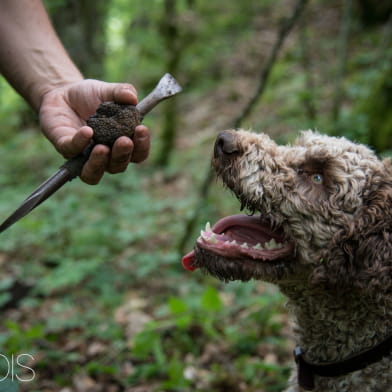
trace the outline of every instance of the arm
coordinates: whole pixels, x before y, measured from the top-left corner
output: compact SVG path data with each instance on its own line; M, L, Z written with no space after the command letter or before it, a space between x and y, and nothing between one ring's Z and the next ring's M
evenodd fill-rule
M64 49L51 24L41 0L2 0L2 7L0 15L0 70L10 83L40 115L41 126L44 133L59 152L67 158L79 154L89 143L93 134L92 129L85 125L85 120L94 113L99 103L110 100L131 104L137 104L136 91L132 85L121 83L107 83L95 80L85 80ZM114 173L124 171L129 163L143 161L148 155L150 143L148 128L139 125L136 130L133 142L124 136L118 139L111 150L104 145L97 145L83 169L81 177L83 181L92 184L98 183L105 170Z
M0 15L0 32L1 36L0 55L0 70L11 84L30 104L34 109L39 110L44 94L56 87L82 81L83 77L66 53L52 27L45 10L40 0L2 0L2 11Z

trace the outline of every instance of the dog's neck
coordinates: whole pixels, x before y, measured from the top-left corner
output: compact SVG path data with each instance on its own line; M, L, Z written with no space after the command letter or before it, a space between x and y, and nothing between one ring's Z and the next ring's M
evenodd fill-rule
M322 290L318 288L295 284L281 287L282 292L289 297L288 307L294 318L294 331L297 343L304 351L307 360L314 363L335 362L345 359L362 351L372 348L392 334L392 312L391 299L387 299L383 296L370 296L363 293L351 291L344 291Z

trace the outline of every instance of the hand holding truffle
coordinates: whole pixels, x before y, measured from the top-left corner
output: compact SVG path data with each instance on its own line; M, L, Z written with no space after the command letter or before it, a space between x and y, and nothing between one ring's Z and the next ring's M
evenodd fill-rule
M60 169L69 171L66 175L68 181L77 176L80 176L83 165L87 160L91 153L95 144L102 144L111 147L117 142L119 138L125 136L130 139L134 138L138 126L146 114L150 112L158 103L179 93L182 89L176 80L169 74L165 74L151 93L135 106L118 104L113 102L103 102L98 108L96 113L87 120L87 124L94 130L93 141L80 155L67 161Z
M74 157L81 153L90 143L94 135L93 130L86 121L96 110L101 103L109 101L127 105L136 105L137 101L136 91L132 85L124 83L108 83L96 80L82 80L82 81L54 89L44 95L40 108L40 121L43 132L61 154L66 158ZM126 137L121 137L109 146L101 144L95 146L79 175L80 179L89 184L97 184L105 172L114 173L124 172L130 162L141 162L147 158L150 146L150 137L148 129L143 124L136 127L133 139Z
M93 139L81 154L69 160L52 176L42 184L22 203L20 207L3 222L0 226L0 233L27 214L53 194L63 185L77 176L81 175L84 165L89 158L90 154L98 147L109 148L115 145L121 139L132 140L140 128L140 123L145 115L155 107L161 101L175 95L181 91L181 87L171 75L165 74L151 93L135 106L131 105L124 105L111 102L104 103L99 106L96 113L87 120L87 124L94 130Z

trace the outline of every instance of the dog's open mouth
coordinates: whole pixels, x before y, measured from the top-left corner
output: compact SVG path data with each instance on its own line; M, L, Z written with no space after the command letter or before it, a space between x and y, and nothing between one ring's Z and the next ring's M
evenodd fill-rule
M260 262L276 261L286 259L292 254L293 250L292 244L286 240L283 231L278 229L274 230L268 222L264 222L260 216L234 215L223 218L219 221L211 228L208 223L196 242L197 247L201 248L219 256L224 259L249 260ZM194 250L183 257L182 262L185 268L192 271L199 267L197 259Z

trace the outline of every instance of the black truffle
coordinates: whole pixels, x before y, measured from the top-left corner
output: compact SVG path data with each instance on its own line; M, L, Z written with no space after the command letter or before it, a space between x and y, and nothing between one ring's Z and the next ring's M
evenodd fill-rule
M132 138L136 126L140 124L141 119L140 113L135 106L132 105L120 104L112 102L105 102L100 104L95 114L90 117L87 121L87 125L91 127L94 131L93 139L98 144L104 144L111 147L117 138L121 136L125 136Z

